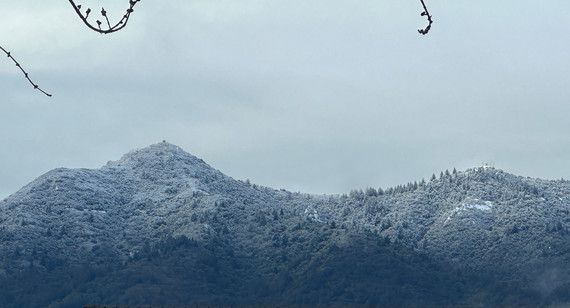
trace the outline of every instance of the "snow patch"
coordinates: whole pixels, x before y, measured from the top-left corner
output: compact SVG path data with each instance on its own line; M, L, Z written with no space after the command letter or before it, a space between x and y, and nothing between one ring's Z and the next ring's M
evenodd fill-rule
M484 201L474 198L467 197L462 204L453 209L446 219L445 218L444 224L448 222L452 218L462 211L471 210L476 210L484 212L491 212L494 206L491 201Z
M305 216L312 221L323 223L323 222L319 217L317 210L311 207L307 207L304 212Z
M469 204L466 202L462 204L462 207L466 209L475 209L483 211L491 211L493 207L493 205L491 201L483 201L483 203L477 203L477 202L481 202L477 199L471 199L471 200L476 202L474 203L473 202Z

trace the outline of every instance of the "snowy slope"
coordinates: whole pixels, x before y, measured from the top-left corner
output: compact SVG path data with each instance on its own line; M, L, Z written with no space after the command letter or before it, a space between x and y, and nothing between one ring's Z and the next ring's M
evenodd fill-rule
M127 154L117 161L111 162L99 169L55 169L43 175L0 203L0 256L19 256L0 271L0 277L10 271L34 266L47 269L50 265L44 260L79 260L87 254L105 254L126 262L151 243L163 238L182 235L198 241L206 240L213 234L221 234L238 243L262 247L275 245L275 237L284 237L299 224L306 221L356 230L366 230L424 253L449 265L499 273L506 279L524 280L545 292L570 281L570 236L570 184L566 181L548 181L520 177L492 168L477 168L446 175L429 182L378 191L374 189L335 196L319 196L295 193L253 185L232 179L176 146L163 142ZM286 226L279 230L271 223L278 219Z

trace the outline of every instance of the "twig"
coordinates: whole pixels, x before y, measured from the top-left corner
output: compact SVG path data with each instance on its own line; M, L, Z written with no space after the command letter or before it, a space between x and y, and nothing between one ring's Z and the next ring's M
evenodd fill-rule
M429 23L426 27L425 29L418 29L418 32L423 35L427 34L431 28L431 26L433 22L432 17L429 13L427 8L424 2L424 0L420 0L424 10L421 14L421 16L427 16L427 19Z
M126 14L112 27L108 18L107 13L103 7L101 11L101 15L106 19L108 29L102 29L101 26L102 22L96 19L96 27L88 21L89 14L91 13L91 9L87 8L85 15L81 12L81 5L76 5L73 0L68 0L73 7L76 13L84 23L87 27L94 31L99 33L106 34L112 33L118 31L122 29L126 26L134 7L140 0L129 0L129 7L126 11Z
M25 77L33 87L44 94L49 97L53 96L43 90L36 84L30 79L29 75L16 60L12 57L11 53L6 50L2 47L0 45L0 49L6 54L8 58L12 59L12 60L19 69L21 70Z
M84 15L81 11L81 5L76 5L73 0L69 0L75 11L80 18L85 24L88 27L92 30L104 34L112 33L122 29L126 26L134 7L140 0L129 0L129 7L126 11L125 15L113 26L111 26L107 13L103 7L101 11L101 15L105 18L107 25L108 29L102 29L101 27L102 21L96 20L97 27L94 26L87 20L91 12L91 8L87 8L87 9ZM23 73L25 77L30 83L36 89L50 97L53 96L43 90L29 78L29 75L21 66L11 55L12 54L0 46L0 48L20 69Z

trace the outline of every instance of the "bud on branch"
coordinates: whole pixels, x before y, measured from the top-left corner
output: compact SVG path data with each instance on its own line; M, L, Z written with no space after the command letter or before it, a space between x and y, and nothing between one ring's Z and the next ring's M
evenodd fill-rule
M43 90L36 84L30 79L29 75L16 60L12 57L11 53L6 50L2 47L0 45L0 48L7 56L9 58L14 62L17 67L21 70L25 77L34 88L46 95L50 97L53 96Z
M426 27L425 29L419 29L418 32L423 35L427 34L431 28L431 26L433 22L432 17L429 13L427 8L424 2L424 0L420 0L424 10L421 14L421 16L427 16L427 19L429 23Z
M68 0L73 7L76 13L85 24L89 28L94 31L99 33L106 34L112 33L118 31L122 29L126 26L131 14L134 10L134 6L142 0L129 0L129 8L127 9L125 15L114 25L112 27L108 17L107 12L104 8L101 9L101 13L102 17L104 17L107 24L107 29L102 29L101 26L102 22L100 20L96 20L96 27L88 21L89 14L91 13L91 9L87 8L84 15L81 10L81 5L76 5L74 0Z

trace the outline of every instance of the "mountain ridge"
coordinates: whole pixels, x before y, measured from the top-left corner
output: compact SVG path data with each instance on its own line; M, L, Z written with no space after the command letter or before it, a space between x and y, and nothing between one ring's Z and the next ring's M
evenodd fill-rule
M558 294L570 286L570 218L570 183L562 180L552 181L520 177L495 168L481 167L458 172L442 172L439 178L382 190L370 188L339 195L316 195L288 192L235 180L174 145L164 142L126 153L121 159L97 169L53 169L0 202L0 269L0 279L12 279L21 273L32 271L48 280L50 272L67 273L64 269L79 263L96 269L101 264L123 264L113 269L114 273L130 272L128 267L147 266L153 268L161 262L173 262L172 266L180 266L166 251L176 252L180 249L197 258L188 260L183 254L173 256L228 274L260 279L275 275L281 283L269 296L310 291L287 284L287 272L302 273L293 277L303 285L305 276L320 280L313 271L322 271L342 280L336 273L342 270L325 264L343 264L354 257L344 247L368 250L363 245L380 245L374 252L359 254L359 258L375 260L374 254L382 255L387 251L397 251L396 265L407 255L429 269L433 276L462 279L449 271L462 270L471 273L485 273L497 281L504 281L505 288L523 288L527 295L513 296L523 304L538 305L551 302L552 297L565 299ZM474 304L475 295L465 287L462 301L449 304ZM343 301L306 302L314 304L350 304L350 294L343 292ZM258 272L255 267L266 268L263 262L275 265L269 272ZM493 305L513 304L502 298L488 304ZM297 304L301 303L268 300L265 304ZM336 250L343 258L328 256ZM419 302L424 305L438 305L438 302ZM361 304L368 302L364 292ZM205 297L202 304L213 303ZM353 280L348 284L361 285Z

